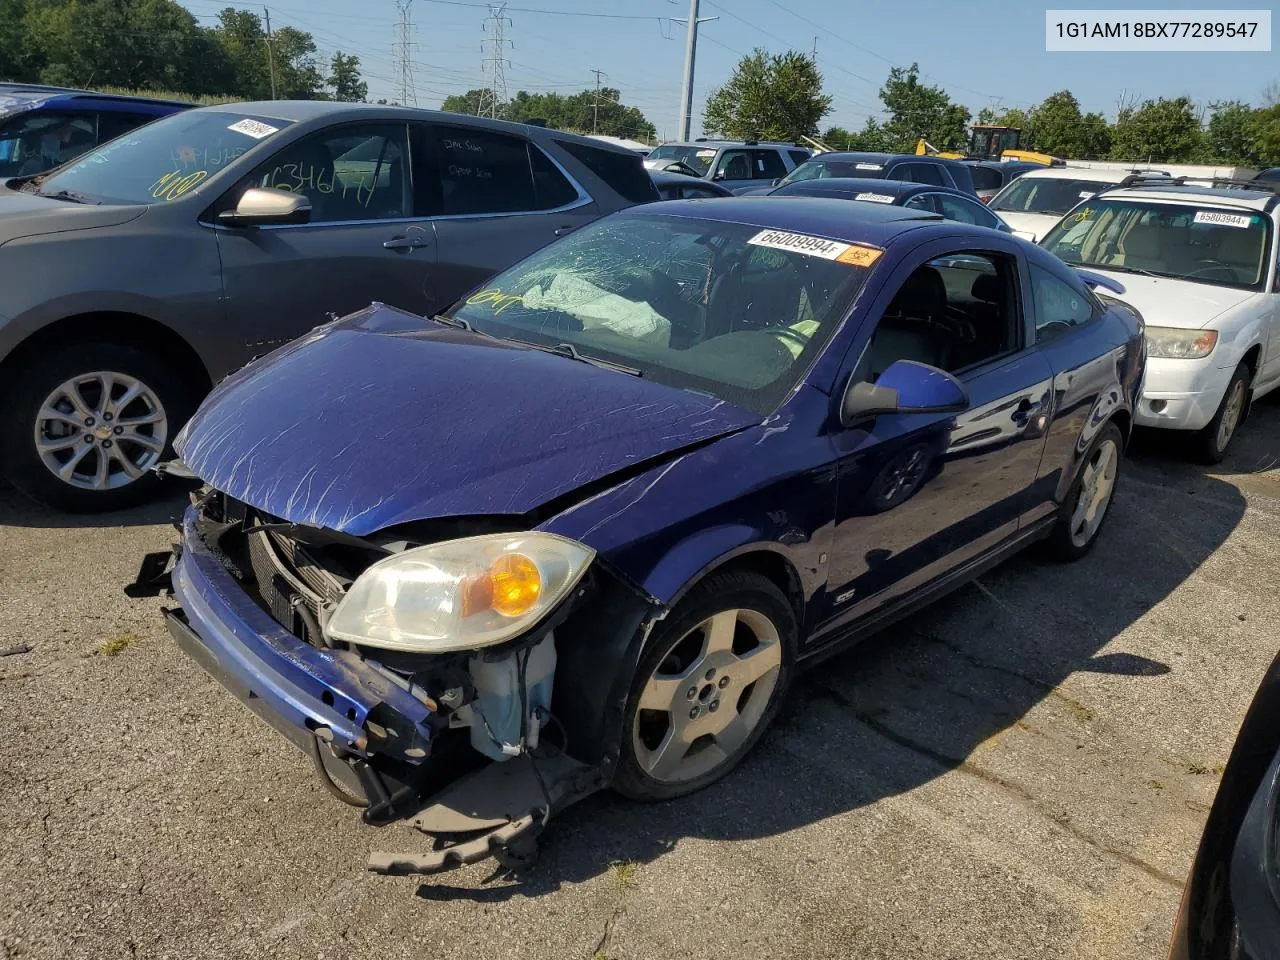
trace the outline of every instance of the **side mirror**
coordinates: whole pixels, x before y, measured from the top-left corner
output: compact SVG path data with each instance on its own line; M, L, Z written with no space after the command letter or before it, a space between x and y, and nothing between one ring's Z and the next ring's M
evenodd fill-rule
M306 196L274 188L251 188L246 190L233 210L224 211L218 215L218 222L229 226L246 227L287 224L303 224L309 222L312 210L311 202Z
M725 171L721 170L713 174L712 179L717 181L726 180L726 175Z
M899 360L890 365L881 375L877 383L873 384L864 381L850 382L843 397L840 414L841 424L848 427L877 416L891 414L959 413L969 408L969 399L963 385L949 373L917 361Z
M774 178L771 182L771 186L776 187L781 185L782 178Z

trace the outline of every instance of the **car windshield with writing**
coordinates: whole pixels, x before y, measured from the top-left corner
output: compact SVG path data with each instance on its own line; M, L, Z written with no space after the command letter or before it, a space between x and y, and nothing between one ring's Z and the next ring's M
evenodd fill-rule
M1244 209L1229 210L1198 205L1149 202L1117 198L1090 202L1062 221L1047 234L1041 244L1064 261L1079 266L1166 277L1251 290L1261 290L1266 277L1270 232L1269 217Z
M634 215L600 221L548 247L493 280L449 311L449 319L464 320L480 333L545 347L567 344L580 356L607 361L653 381L713 396L765 415L774 410L798 383L845 316L870 267L883 252L878 248L741 224L699 219Z
M780 185L815 179L842 178L883 178L885 174L884 164L869 161L861 162L850 160L815 160L807 161L796 168L779 182Z
M78 161L36 182L36 190L43 195L76 197L96 202L146 204L172 201L188 193L253 147L290 126L290 121L252 116L226 111L184 111L138 128L81 157Z
M717 149L694 146L664 145L658 147L648 154L646 160L651 161L662 161L667 164L681 163L695 171L701 176L705 175L709 169L717 153Z
M1061 215L1072 209L1078 202L1116 185L1108 182L1078 179L1029 177L1025 176L1014 181L991 200L991 208L999 211L1055 215Z

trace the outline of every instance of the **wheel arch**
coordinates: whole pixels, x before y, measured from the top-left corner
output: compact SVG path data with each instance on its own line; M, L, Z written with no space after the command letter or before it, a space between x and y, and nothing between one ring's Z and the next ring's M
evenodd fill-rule
M799 573L792 561L771 544L751 543L742 545L725 553L706 564L683 584L670 599L668 607L673 608L693 589L712 575L728 571L745 571L759 573L780 589L792 607L798 625L803 633L807 605Z
M168 326L145 315L123 311L90 311L71 315L42 326L20 341L0 362L0 385L13 382L16 373L46 350L71 341L107 340L127 345L151 353L172 364L184 380L197 393L192 398L198 402L212 387L212 379L206 366L190 343Z

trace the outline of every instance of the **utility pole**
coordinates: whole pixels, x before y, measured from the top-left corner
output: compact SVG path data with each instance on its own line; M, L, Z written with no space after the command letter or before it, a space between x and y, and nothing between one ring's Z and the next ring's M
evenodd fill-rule
M490 116L496 119L499 115L500 104L505 103L506 95L504 66L509 63L503 56L506 45L514 43L504 38L504 30L506 26L513 26L512 21L505 16L506 2L489 5L490 15L489 20L484 26L486 40L482 42L482 52L486 43L490 45L490 55L484 59L485 70L490 74Z
M815 63L817 59L817 50L818 38L816 35L813 40L812 54L812 58Z
M413 48L410 9L413 0L396 0L399 17L396 25L395 40L395 63L397 70L397 99L400 104L406 106L417 106L414 85L412 59Z
M689 140L692 110L694 67L696 54L697 28L700 23L718 19L717 17L698 19L699 0L690 0L690 12L687 21L673 18L673 22L682 23L687 22L688 27L686 53L679 116L679 140Z
M271 96L272 100L277 99L277 92L276 75L273 50L273 39L270 20L269 9L264 5L265 27L266 35L264 40L267 50L271 89Z
M591 72L596 76L596 87L595 98L593 106L593 134L598 132L598 111L602 76L608 76L598 69L592 69Z

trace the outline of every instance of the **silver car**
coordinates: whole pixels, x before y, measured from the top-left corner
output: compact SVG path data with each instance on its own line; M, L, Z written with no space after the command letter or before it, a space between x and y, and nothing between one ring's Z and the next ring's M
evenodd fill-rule
M35 499L67 510L113 509L146 497L156 481L152 468L167 455L172 439L213 383L235 369L327 320L379 301L426 315L439 312L492 275L566 233L616 209L659 198L638 154L603 143L542 128L397 107L292 101L224 105L186 111L139 128L49 174L0 184L0 468L12 484Z

